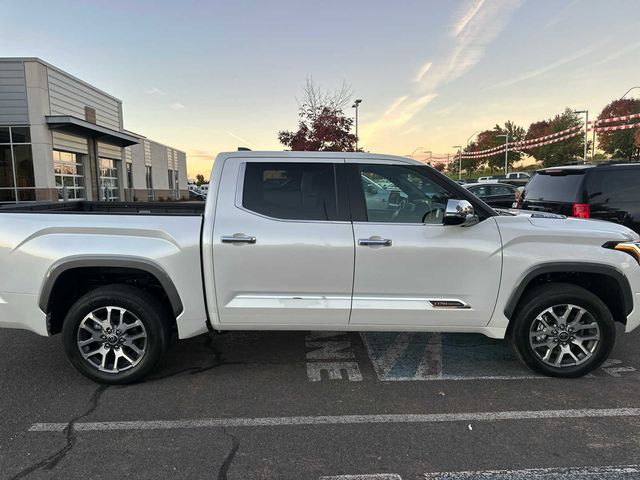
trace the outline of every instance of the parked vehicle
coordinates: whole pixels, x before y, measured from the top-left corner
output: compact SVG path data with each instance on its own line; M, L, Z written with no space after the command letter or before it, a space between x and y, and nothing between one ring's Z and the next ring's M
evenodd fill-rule
M617 321L629 332L640 324L640 308L634 308L640 293L640 236L622 225L531 212L525 215L499 214L467 190L433 169L406 158L360 153L310 152L231 152L218 155L211 176L216 192L205 203L98 203L86 202L35 204L0 209L0 268L12 274L0 276L0 327L26 329L45 336L60 333L69 360L80 372L96 381L117 384L135 381L148 374L164 355L173 330L183 339L215 330L317 330L471 332L510 339L519 357L531 368L548 376L577 377L594 369L608 357L615 340ZM378 205L364 192L363 177L387 180L407 197L385 215L369 214Z
M477 196L489 205L493 207L507 208L511 208L515 201L515 195L517 187L513 185L501 183L476 183L474 184L467 184L463 186Z
M383 180L385 185L384 188L369 178L365 175L361 175L362 184L368 207L368 212L370 217L384 220L395 212L399 207L401 202L406 202L407 196L391 182L385 179Z
M203 194L197 191L189 189L189 200L201 201L205 201L207 197Z
M580 218L591 218L605 220L621 224L640 233L640 163L630 163L607 163L596 165L577 165L549 168L538 170L525 188L518 207L526 210L557 213Z
M503 183L510 184L518 186L523 186L527 184L531 177L529 173L525 172L511 172L506 174L504 178L500 180Z
M481 176L483 177L479 177L476 182L479 183L495 183L499 180L496 177L492 176Z

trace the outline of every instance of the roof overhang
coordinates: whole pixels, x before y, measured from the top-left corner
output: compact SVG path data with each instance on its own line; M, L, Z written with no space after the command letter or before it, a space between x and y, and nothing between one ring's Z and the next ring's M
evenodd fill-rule
M45 116L46 122L50 129L57 130L76 135L80 135L94 138L100 141L121 147L124 147L140 143L140 139L134 136L80 119L76 117L63 115L57 115L55 116Z

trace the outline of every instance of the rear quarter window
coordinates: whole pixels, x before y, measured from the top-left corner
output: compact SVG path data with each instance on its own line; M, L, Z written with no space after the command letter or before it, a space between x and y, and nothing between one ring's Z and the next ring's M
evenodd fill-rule
M627 168L623 167L613 167L603 170L594 169L588 176L587 187L588 195L590 203L595 204L600 204L618 202L640 202L640 168L636 167Z
M531 201L570 202L580 202L582 185L585 176L583 171L573 171L569 172L550 173L542 172L536 172L526 186L524 192L524 199Z

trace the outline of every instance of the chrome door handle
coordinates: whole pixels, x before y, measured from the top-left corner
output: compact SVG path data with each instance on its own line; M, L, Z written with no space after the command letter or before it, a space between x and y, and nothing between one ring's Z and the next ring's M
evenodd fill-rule
M234 235L230 235L222 236L221 239L222 243L241 243L256 244L256 236L249 236L241 234L236 234Z
M367 239L360 239L358 240L358 244L362 246L392 246L392 240L390 239L378 238L369 238Z

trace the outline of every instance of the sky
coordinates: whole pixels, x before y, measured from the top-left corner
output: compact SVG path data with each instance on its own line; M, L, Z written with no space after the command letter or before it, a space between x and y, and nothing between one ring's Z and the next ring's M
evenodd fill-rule
M345 81L362 101L359 112L360 146L371 152L408 155L415 151L416 158L455 152L454 145L465 144L472 133L512 120L526 128L532 122L555 116L566 108L586 109L595 117L606 104L640 83L640 0L323 0L258 0L174 1L154 0L30 1L0 0L0 56L38 57L123 100L124 128L187 152L189 176L209 173L215 154L242 146L257 150L282 150L276 132L296 128L298 101L305 79L310 76L324 88L335 89Z

